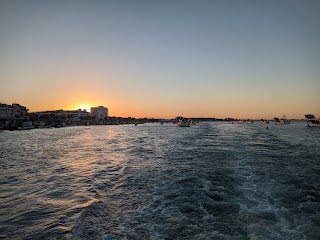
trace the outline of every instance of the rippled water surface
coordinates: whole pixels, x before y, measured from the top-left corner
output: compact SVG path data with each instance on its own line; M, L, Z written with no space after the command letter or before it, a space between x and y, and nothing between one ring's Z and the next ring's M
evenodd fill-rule
M251 124L231 124L214 122L197 124L189 128L179 128L172 124L152 124L138 125L74 127L55 129L36 129L28 131L0 131L0 239L298 239L320 239L320 128L307 128L305 122L295 122L289 125L280 125L269 124L269 129L259 123Z

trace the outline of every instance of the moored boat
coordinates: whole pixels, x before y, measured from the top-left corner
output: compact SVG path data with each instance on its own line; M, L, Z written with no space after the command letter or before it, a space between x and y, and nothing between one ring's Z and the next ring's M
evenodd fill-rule
M178 122L178 126L181 127L190 127L190 119L188 119L180 118Z
M287 119L285 115L280 119L276 117L274 118L275 124L290 124L290 120Z
M28 122L22 122L22 126L17 128L19 130L29 130L34 128L34 127L31 121L26 121Z
M307 120L307 123L309 127L318 127L320 126L320 122L318 118L317 120L313 114L306 114L305 116Z
M54 124L54 127L57 128L66 127L67 126L65 122L58 122Z

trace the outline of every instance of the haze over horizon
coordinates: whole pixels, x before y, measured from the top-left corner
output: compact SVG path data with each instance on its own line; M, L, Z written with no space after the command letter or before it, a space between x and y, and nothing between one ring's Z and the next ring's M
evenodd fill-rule
M94 106L103 105L109 108L109 116L171 118L183 114L189 117L205 117L266 118L281 117L285 114L289 118L303 118L304 114L309 113L320 115L319 95L320 85L320 32L319 28L320 16L320 1L177 1L33 1L0 1L0 102L9 103L18 102L33 111L64 109L75 109L82 106Z

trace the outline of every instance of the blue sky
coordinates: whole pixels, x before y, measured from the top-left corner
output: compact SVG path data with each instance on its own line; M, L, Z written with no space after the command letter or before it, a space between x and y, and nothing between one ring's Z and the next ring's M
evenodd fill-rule
M173 117L183 113L188 116L223 117L252 117L263 118L286 115L293 118L303 118L303 114L309 112L320 115L319 95L320 85L320 54L319 1L118 1L0 1L0 102L18 102L27 106L31 111L54 109L69 109L82 104L109 106L110 115L144 117Z

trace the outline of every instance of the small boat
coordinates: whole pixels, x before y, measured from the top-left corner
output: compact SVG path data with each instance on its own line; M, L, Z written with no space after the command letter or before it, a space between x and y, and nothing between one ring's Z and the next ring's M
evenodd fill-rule
M249 120L248 118L247 123L254 123L254 121L250 119Z
M56 128L66 127L67 126L65 122L57 122L59 123L55 123L54 126Z
M261 120L261 124L269 124L269 121L262 119Z
M35 123L34 128L49 128L52 126L50 125L46 125L45 122L42 121L40 122Z
M34 128L34 127L31 121L26 121L28 122L22 122L22 127L19 127L16 129L21 130L29 130Z
M320 126L320 122L318 118L317 120L313 114L306 114L305 116L307 120L307 123L309 127L318 127Z
M190 127L190 119L188 119L180 118L178 122L178 126L181 127Z
M276 117L274 119L275 123L278 124L290 124L290 123L289 119L288 121L285 115L280 119Z

